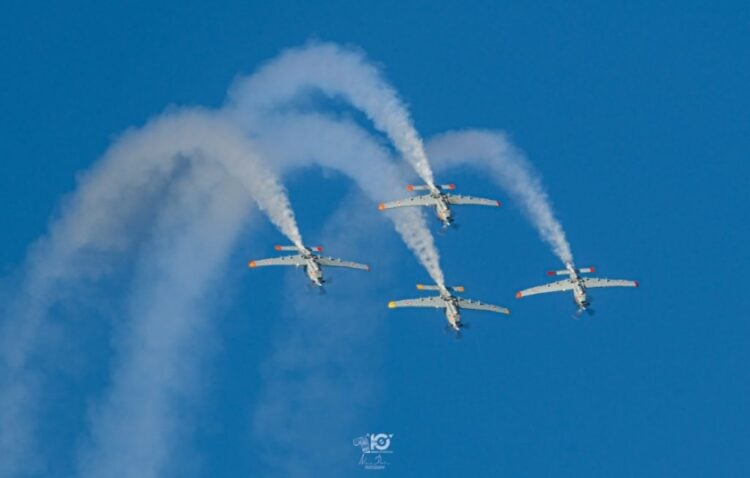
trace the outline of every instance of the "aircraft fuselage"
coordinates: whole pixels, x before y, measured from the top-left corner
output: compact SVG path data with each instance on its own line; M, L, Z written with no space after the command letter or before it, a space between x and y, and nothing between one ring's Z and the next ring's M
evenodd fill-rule
M445 314L446 318L452 329L459 331L461 327L461 317L459 309L457 303L457 298L450 296L448 297L443 297L445 301Z
M435 210L437 216L444 225L446 227L450 226L453 222L452 213L448 203L447 197L448 196L438 191L434 191L430 194L436 201Z
M580 310L585 310L590 304L587 297L587 291L582 278L576 269L570 263L566 264L566 268L569 272L573 288L574 300Z
M317 261L313 255L309 252L304 252L300 255L302 255L306 262L305 266L305 271L309 279L313 284L317 286L322 287L324 281L322 269Z

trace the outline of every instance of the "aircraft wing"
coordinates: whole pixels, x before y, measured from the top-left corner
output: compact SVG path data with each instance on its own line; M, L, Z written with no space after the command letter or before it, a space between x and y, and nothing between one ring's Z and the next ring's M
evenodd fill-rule
M539 294L553 292L568 291L573 289L572 283L569 279L565 279L560 281L554 282L539 286L526 289L521 291L516 294L517 298Z
M418 206L432 206L437 203L436 199L429 195L417 196L399 200L384 203L379 206L379 209L383 210L401 207Z
M256 267L273 266L299 266L306 265L306 260L299 255L293 255L291 256L285 256L274 258L264 259L252 261L248 264L252 268Z
M417 307L440 308L445 308L445 301L439 296L434 297L420 298L395 301L392 301L388 303L389 308L408 307Z
M447 199L449 204L456 205L480 205L485 206L500 207L500 202L496 200L460 195L448 195Z
M626 280L618 280L598 278L584 278L583 282L587 288L619 287L638 287L638 283L636 281Z
M458 299L458 307L464 309L480 310L498 313L507 315L510 313L509 309L495 305L487 304L478 301L467 299Z
M340 267L363 270L369 271L370 267L367 265L359 263L349 261L345 261L337 258L330 257L326 257L318 256L317 261L320 265L325 266L336 267Z

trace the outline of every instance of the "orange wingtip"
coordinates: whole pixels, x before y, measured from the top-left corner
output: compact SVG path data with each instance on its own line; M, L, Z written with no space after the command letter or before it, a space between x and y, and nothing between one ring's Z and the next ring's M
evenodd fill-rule
M521 293L520 291L516 293L516 298L520 299L521 297L522 299L522 291Z
M378 209L382 211L383 210L385 209L385 204L382 203L378 205Z
M254 261L250 261L248 265L249 265L250 268L255 268L256 266L256 262Z
M275 250L280 251L282 250L282 246L278 245L275 245L274 248Z
M388 303L388 307L391 308L395 308L396 306L396 305L395 301L391 301Z
M460 292L464 292L465 289L464 286L456 286L452 288L455 290L453 291Z
M406 188L408 191L412 191L414 190L414 186L412 185L407 185Z
M424 289L424 285L420 284L417 284L416 287L418 290L422 290Z

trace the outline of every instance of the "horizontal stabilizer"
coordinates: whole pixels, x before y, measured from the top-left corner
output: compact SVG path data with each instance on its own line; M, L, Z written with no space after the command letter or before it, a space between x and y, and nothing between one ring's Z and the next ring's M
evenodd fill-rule
M570 275L570 271L566 269L565 270L549 271L547 273L548 276L563 275ZM592 266L593 267L589 267L574 269L577 273L591 273L595 272L595 268Z
M407 190L410 191L431 190L431 187L428 185L407 185ZM436 185L437 190L455 190L456 187L455 184L445 184L443 185Z
M429 285L417 284L416 287L418 290L431 291L439 291L440 287L436 285ZM465 289L464 286L454 286L452 287L446 287L449 291L458 292L464 292Z
M277 245L273 248L278 251L297 251L299 250L297 246L291 245L287 246ZM308 248L312 251L318 252L322 252L323 248L319 246Z

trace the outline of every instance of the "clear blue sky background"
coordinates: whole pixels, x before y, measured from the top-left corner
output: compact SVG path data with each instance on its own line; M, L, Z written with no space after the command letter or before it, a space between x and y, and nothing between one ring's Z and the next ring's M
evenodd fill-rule
M561 2L336 2L300 7L298 2L6 2L0 10L0 213L0 266L7 273L22 264L30 241L42 235L62 196L74 189L76 173L91 166L119 132L162 111L169 104L221 106L230 81L287 48L314 38L358 45L385 67L387 76L408 103L418 130L426 137L457 127L504 128L542 174L580 265L595 264L603 277L639 279L641 289L596 292L596 317L574 322L569 295L541 296L517 302L514 291L548 280L543 272L559 264L514 207L489 181L466 169L439 180L457 182L461 191L500 198L508 206L499 211L459 210L462 229L437 238L448 280L466 284L467 296L512 307L511 317L466 313L472 327L461 342L444 335L442 317L436 311L371 311L393 298L416 296L413 284L427 276L392 233L371 248L345 251L374 265L370 278L339 274L327 297L303 296L330 317L316 327L285 306L284 285L305 283L300 274L264 270L262 281L244 270L246 258L268 253L279 236L267 224L236 252L237 268L217 318L218 342L207 366L200 404L186 419L194 429L189 446L197 457L179 470L182 476L264 476L270 469L260 455L285 456L252 433L253 411L267 383L260 366L296 332L315 347L327 335L348 359L322 374L367 377L342 381L336 389L343 406L312 402L294 430L310 456L310 474L357 476L359 454L350 439L367 432L394 432L392 463L387 476L748 476L750 472L750 311L745 274L750 269L748 205L750 133L750 8L746 2ZM75 470L75 443L85 431L85 405L103 393L107 378L108 337L82 332L91 360L100 364L57 384L61 402L49 408L45 451L52 466L48 476L64 476ZM301 226L309 240L327 245L323 223L353 187L344 180L308 170L287 183ZM362 308L337 307L345 289L366 287L368 279L377 285ZM337 340L333 330L366 322L356 350ZM382 220L364 203L361 221ZM298 383L287 390L303 397L310 391Z

